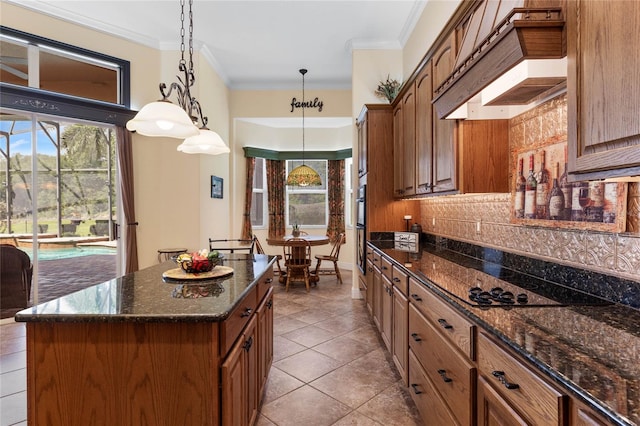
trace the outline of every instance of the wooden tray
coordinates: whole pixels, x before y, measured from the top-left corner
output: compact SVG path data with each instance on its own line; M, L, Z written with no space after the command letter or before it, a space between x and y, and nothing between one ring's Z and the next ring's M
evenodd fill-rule
M161 275L165 279L181 281L198 281L222 278L233 274L234 269L228 266L218 265L208 272L198 273L187 273L180 267L168 270Z

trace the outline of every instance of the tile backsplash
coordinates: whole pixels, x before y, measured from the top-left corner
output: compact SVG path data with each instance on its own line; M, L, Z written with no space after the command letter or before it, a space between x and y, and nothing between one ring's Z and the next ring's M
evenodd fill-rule
M440 236L566 265L581 268L640 282L640 236L626 233L619 234L581 230L527 226L510 223L510 213L511 193L493 194L469 194L421 199L421 224L424 232ZM559 141L566 139L566 96L562 95L526 113L512 119L510 123L510 148L512 152L537 145L551 139Z

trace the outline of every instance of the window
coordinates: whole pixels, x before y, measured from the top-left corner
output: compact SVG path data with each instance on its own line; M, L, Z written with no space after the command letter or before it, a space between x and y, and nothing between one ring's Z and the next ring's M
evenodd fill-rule
M96 101L129 107L129 62L123 60L4 27L2 27L0 34L0 50L3 56L3 65L0 70L0 82L18 87L25 87L82 98L91 101Z
M328 222L327 181L327 160L306 160L304 163L319 173L323 185L306 187L286 186L286 210L287 214L286 221L287 226L291 227L295 223L306 228L321 227L326 227ZM303 164L301 160L287 160L287 175L296 167Z
M266 218L267 206L266 173L266 163L264 158L255 158L255 166L253 178L253 186L250 219L251 217L251 224L253 228L262 228L266 227L268 222Z

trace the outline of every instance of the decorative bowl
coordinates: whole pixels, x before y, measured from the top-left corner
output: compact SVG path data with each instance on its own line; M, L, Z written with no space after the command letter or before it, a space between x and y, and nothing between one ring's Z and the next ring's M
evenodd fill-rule
M211 271L221 260L218 258L211 259L190 259L179 261L178 262L181 268L187 273L202 273Z

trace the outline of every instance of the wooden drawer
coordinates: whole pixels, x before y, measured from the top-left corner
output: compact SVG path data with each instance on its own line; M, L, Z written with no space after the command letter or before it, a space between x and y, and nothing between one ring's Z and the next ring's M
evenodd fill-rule
M223 359L233 345L233 344L255 312L258 304L257 295L257 286L254 286L240 303L236 307L231 313L227 319L221 323L220 330L220 354Z
M442 399L434 389L422 367L411 350L409 350L409 383L410 387L409 391L422 417L424 425L455 425L456 421L450 412Z
M384 257L380 257L380 269L384 276L386 276L389 281L392 282L392 265L390 260Z
M472 425L475 392L474 394L476 372L475 367L461 355L457 351L434 327L413 305L409 307L409 344L417 359L424 368L434 387L447 403L451 411L461 425Z
M264 297L272 286L273 284L273 276L274 276L272 267L265 272L265 273L259 280L256 285L257 287L257 301L260 302Z
M366 258L372 261L373 263L374 253L374 249L369 246L367 246L366 249Z
M381 269L381 255L378 251L374 250L372 252L371 259L373 263L373 264L376 268Z
M392 274L392 282L395 287L406 297L408 297L408 275L402 271L396 266L394 264Z
M471 360L475 360L475 325L462 316L435 295L426 287L410 276L409 281L409 300L414 305L445 335L449 338L451 342L456 346Z
M478 340L478 367L480 372L497 392L528 420L529 424L552 425L561 425L565 424L567 397L548 384L514 357L501 348L483 333L479 333Z

